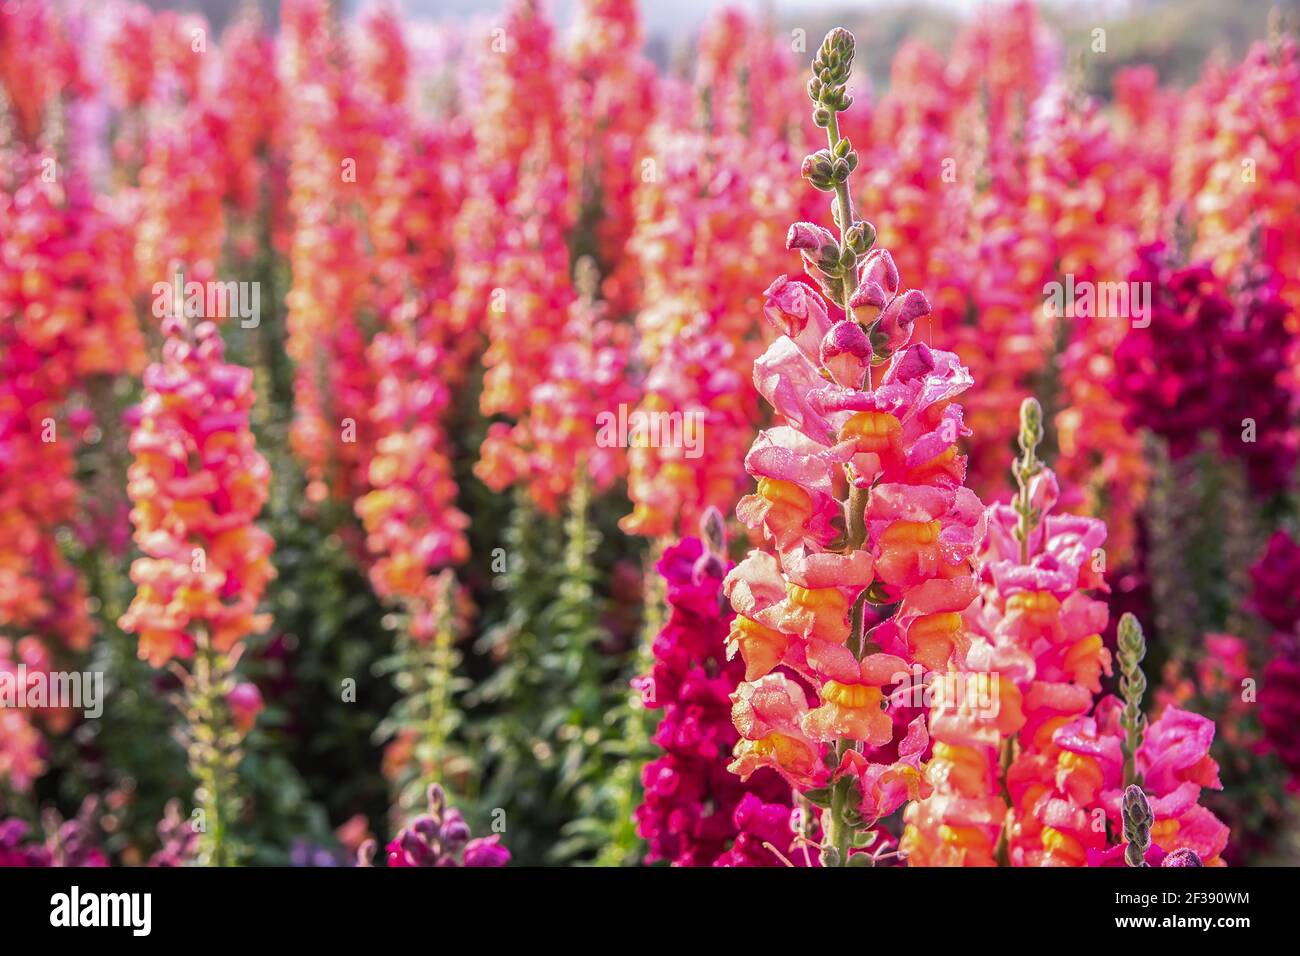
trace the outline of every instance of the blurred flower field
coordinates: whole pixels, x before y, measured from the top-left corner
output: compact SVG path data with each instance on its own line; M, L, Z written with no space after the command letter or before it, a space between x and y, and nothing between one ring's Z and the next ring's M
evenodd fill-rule
M226 25L117 0L0 0L0 866L1220 866L1300 862L1300 95L1298 30L1278 14L1243 57L1211 56L1188 87L1143 64L1114 69L1101 96L1086 91L1082 70L1108 55L1105 29L1066 41L1029 1L979 8L946 50L909 38L894 49L887 87L872 89L854 34L723 9L666 65L651 58L634 0L581 0L563 25L541 0L509 0L501 14L423 23L380 1L343 16L328 0L281 0L278 21L243 5Z

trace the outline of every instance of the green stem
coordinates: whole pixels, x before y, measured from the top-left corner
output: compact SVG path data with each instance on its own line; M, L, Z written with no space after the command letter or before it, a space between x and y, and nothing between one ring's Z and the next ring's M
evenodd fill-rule
M835 866L846 866L848 862L848 853L852 837L852 828L843 820L849 793L850 780L845 778L836 781L831 787L831 804L823 815L823 827L826 844L835 850ZM844 754L848 742L841 740L836 743L835 752L837 766Z
M847 247L847 234L854 221L853 208L849 186L847 180L836 185L835 191L839 208L839 217L841 248ZM847 320L856 321L853 308L849 303L857 283L856 266L845 271L843 279L843 306ZM837 111L831 110L831 120L826 128L829 146L833 155L841 139Z
M1030 508L1029 499L1029 493L1027 484L1022 484L1019 496L1019 522L1018 527L1019 549L1019 563L1027 566L1029 559L1029 539L1032 531L1029 513Z
M867 596L867 589L863 588L856 599L852 607L850 620L851 624L851 631L849 641L849 648L859 660L865 655L864 608Z
M1003 799L1009 810L1012 806L1012 801L1006 781L1009 770L1015 758L1016 737L1012 736L1004 739L999 747L999 776ZM999 867L1007 867L1011 866L1009 854L1009 836L1005 821L1000 829L995 851L995 861Z
M452 648L453 635L449 609L444 609L434 639L429 657L428 678L428 698L429 712L426 727L427 758L422 791L427 791L428 786L434 783L445 783L439 766L445 760L447 714L450 706L450 687L451 671L453 667Z
M1031 501L1031 479L1040 469L1036 454L1036 449L1031 445L1025 448L1024 453L1016 467L1016 474L1018 489L1016 509L1018 517L1017 537L1019 541L1019 562L1022 566L1029 563L1029 541L1036 524Z
M855 483L851 488L849 500L849 524L845 550L845 554L850 554L863 546L866 540L867 534L865 519L865 512L871 489L858 487Z
M239 811L239 802L236 791L236 769L240 759L239 736L233 725L226 697L232 683L232 671L227 657L215 650L208 635L202 632L198 635L187 703L190 769L196 781L195 803L202 812L204 827L198 839L198 861L201 865L223 867L237 864L237 851L228 837L229 822Z
M1015 508L1019 518L1016 533L1019 544L1019 561L1023 566L1029 562L1029 540L1042 516L1034 513L1032 502L1032 479L1044 468L1037 454L1037 448L1043 439L1042 408L1036 399L1029 397L1022 402L1019 413L1020 425L1018 438L1021 454L1016 460L1012 468L1018 489Z

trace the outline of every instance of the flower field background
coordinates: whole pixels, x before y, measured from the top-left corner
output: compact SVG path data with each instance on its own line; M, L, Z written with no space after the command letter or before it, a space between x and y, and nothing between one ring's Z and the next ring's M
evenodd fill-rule
M1300 469L1300 56L1294 11L1258 12L1249 40L1186 63L1141 62L1101 25L1083 30L1028 2L980 7L939 44L883 30L869 7L845 26L721 9L671 55L649 43L633 0L579 0L562 24L541 0L510 0L499 13L426 22L381 2L341 14L328 0L281 0L273 17L242 4L219 19L119 2L0 0L0 865L1204 866L1300 863Z

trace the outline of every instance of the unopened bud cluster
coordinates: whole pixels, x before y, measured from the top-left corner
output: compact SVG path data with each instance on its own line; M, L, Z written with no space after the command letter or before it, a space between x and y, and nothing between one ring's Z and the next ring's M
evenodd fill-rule
M807 86L808 94L819 109L824 109L827 113L814 112L814 121L823 128L829 125L829 113L846 111L852 105L852 97L847 94L846 85L851 71L855 48L855 39L851 31L837 27L828 33L812 65L812 76Z
M835 148L821 149L805 157L802 167L802 175L812 185L819 190L827 192L834 191L838 185L845 183L858 164L858 155L847 138L842 138Z
M430 785L427 791L427 812L420 814L403 827L386 848L387 866L399 868L422 867L497 867L506 865L510 855L499 843L498 834L485 838L472 838L470 829L459 809L449 807L444 789L436 783ZM374 840L368 840L360 847L358 864L364 867L372 866L376 848Z
M1132 614L1126 613L1121 617L1117 630L1117 644L1119 668L1121 673L1120 688L1124 704L1121 716L1121 723L1125 731L1125 738L1122 743L1124 758L1124 779L1126 784L1137 783L1136 754L1143 741L1146 727L1146 718L1142 711L1142 700L1147 687L1147 681L1140 665L1146 653L1145 638L1140 624Z
M1122 809L1124 824L1124 835L1126 843L1125 858L1127 865L1131 867L1148 867L1145 859L1146 853L1151 844L1151 828L1155 821L1151 806L1142 788L1131 784L1124 792Z
M1018 441L1021 452L1013 467L1013 473L1020 492L1013 501L1013 507L1020 518L1014 535L1021 546L1022 558L1027 560L1030 537L1041 521L1043 516L1036 502L1035 479L1044 469L1044 465L1037 456L1037 449L1043 438L1042 407L1033 396L1024 399L1020 408L1020 425Z
M859 165L859 157L848 138L841 138L836 114L847 109L853 101L846 91L854 53L854 36L847 30L837 29L828 34L814 62L807 91L814 102L814 123L828 132L828 145L804 158L801 174L816 190L834 193L831 209L835 225L841 230L838 240L830 230L811 223L796 223L790 230L786 247L801 251L807 272L817 281L822 293L845 312L845 319L823 343L820 359L831 377L842 384L858 385L856 370L886 363L910 338L916 320L931 313L925 295L913 289L900 293L898 272L888 251L874 249L878 232L872 223L856 218L847 180Z

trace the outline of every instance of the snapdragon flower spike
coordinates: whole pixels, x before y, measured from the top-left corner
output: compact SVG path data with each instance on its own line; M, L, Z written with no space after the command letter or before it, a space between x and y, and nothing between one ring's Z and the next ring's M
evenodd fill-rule
M1295 786L1300 775L1300 742L1293 731L1300 719L1300 637L1292 633L1275 633L1269 642L1274 655L1265 668L1262 683L1264 690L1259 702L1259 721L1269 747L1291 774L1291 786Z
M581 288L582 296L570 300L558 344L552 337L545 342L546 354L527 366L530 375L542 375L527 394L528 404L515 424L495 423L489 428L474 473L496 492L515 484L524 484L535 504L547 514L557 514L572 494L577 472L570 465L579 460L597 492L603 492L625 475L628 460L617 438L617 409L635 401L635 392L626 373L629 352L628 329L607 319L608 303L594 299L596 278L594 262L585 258L579 261L575 278Z
M1084 593L1087 588L1105 586L1091 566L1092 555L1105 539L1105 526L1097 520L1052 514L1060 494L1054 474L1036 459L1042 419L1037 403L1027 399L1021 410L1022 456L1013 468L1021 489L1016 499L988 507L978 558L979 598L958 616L969 633L968 645L953 656L958 669L984 682L990 708L962 693L956 701L937 698L931 710L931 732L935 742L929 774L935 793L910 809L901 845L911 865L967 866L1020 865L1083 865L1088 848L1102 848L1105 835L1092 832L1077 793L1062 784L1058 767L1072 769L1052 735L1059 727L1087 711L1111 662L1100 637L1108 618L1105 605ZM1011 801L1010 811L1002 796L1004 788Z
M160 847L149 860L148 866L160 868L171 868L190 865L196 856L199 832L195 828L194 820L183 811L181 801L173 797L165 806L163 819L157 825Z
M840 240L815 223L796 223L787 238L832 303L809 285L783 276L766 291L765 315L781 334L754 363L754 384L782 421L758 434L744 463L759 487L737 505L736 515L770 550L753 550L728 576L723 587L737 613L728 632L728 654L742 657L746 678L733 695L733 721L741 736L731 769L745 777L768 766L823 803L821 861L832 866L874 861L850 835L929 791L920 762L930 743L923 715L906 726L902 741L895 741L896 720L887 711L892 690L915 665L942 670L966 647L961 613L977 594L970 560L983 530L983 505L962 484L966 464L956 445L966 432L955 398L972 383L955 355L908 343L915 317L928 307L922 294L899 296L900 279L888 251L870 252L876 229L853 215L847 180L857 161L834 116L849 101L844 89L853 42L847 31L834 31L820 55L813 82L816 122L827 130L830 147L809 160L816 186L835 190ZM865 602L897 606L897 613L864 635ZM857 300L869 313L856 317L851 305L860 276L870 286ZM869 370L874 363L888 364L877 386L870 383Z
M1006 829L1013 865L1084 865L1087 850L1099 847L1105 836L1092 827L1083 810L1088 805L1078 783L1094 779L1081 771L1055 735L1060 728L1089 709L1103 673L1111 674L1111 660L1100 636L1108 617L1105 603L1087 596L1086 589L1106 586L1091 567L1092 555L1105 539L1105 525L1093 519L1049 514L1057 499L1055 479L1046 469L1029 490L1043 504L1042 519L1028 536L1029 563L1022 565L1008 555L1019 552L1020 540L1011 530L1019 524L1004 511L990 523L990 535L1003 558L985 562L986 576L999 591L1002 621L993 625L1008 644L984 652L995 660L999 649L1016 678L1024 720L1018 736L1018 754L1007 772L1006 783L1013 804ZM982 663L986 656L971 654L975 662Z
M1294 584L1300 577L1300 541L1285 530L1278 530L1271 536L1263 553L1250 569L1251 582L1250 609L1277 631L1284 634L1300 632L1300 592Z
M1174 269L1164 244L1141 247L1132 280L1152 285L1151 324L1169 333L1156 336L1141 328L1131 329L1114 350L1115 370L1109 386L1131 429L1146 428L1165 439L1173 459L1183 458L1200 450L1205 432L1217 433L1221 453L1242 460L1254 491L1267 496L1287 489L1294 471L1300 439L1296 426L1297 396L1285 380L1293 359L1287 354L1293 340L1288 309L1275 291L1279 279L1258 266L1244 288L1233 288L1206 263ZM1257 440L1240 440L1245 419L1257 422ZM1233 382L1232 394L1224 394L1218 384Z
M979 559L980 598L962 615L971 632L971 645L958 665L969 674L986 675L998 690L991 709L936 700L929 725L935 744L929 771L935 794L910 808L901 847L912 865L1041 866L1123 865L1126 843L1108 844L1107 830L1096 825L1099 813L1110 821L1110 833L1124 833L1123 791L1139 780L1151 806L1150 845L1140 859L1157 866L1167 853L1185 849L1216 866L1227 840L1227 828L1198 802L1202 787L1219 787L1217 766L1208 754L1214 735L1213 722L1171 706L1148 728L1139 708L1145 681L1141 674L1142 638L1137 622L1127 615L1120 629L1126 702L1108 696L1092 706L1112 662L1101 638L1108 616L1106 606L1086 592L1106 588L1093 557L1105 540L1106 528L1099 520L1052 513L1060 496L1055 476L1033 454L1042 433L1040 411L1031 399L1022 406L1022 457L1014 468L1021 492L1011 503L991 505Z
M743 782L727 770L728 757L739 736L731 721L731 693L745 676L740 660L724 658L722 638L733 612L718 600L727 568L721 514L711 509L702 523L705 540L689 537L667 548L655 568L665 579L669 618L653 644L654 663L651 673L632 682L641 692L645 707L663 712L652 741L665 752L642 767L645 797L635 812L638 833L649 843L649 862L664 858L676 866L775 866L780 861L762 845L765 841L798 865L805 857L792 852L790 789L775 773L765 769ZM765 838L753 845L751 820L770 818L773 826L760 828Z
M132 563L131 576L139 590L118 626L139 636L139 656L159 668L171 659L191 657L198 629L209 635L217 652L228 652L250 634L261 632L271 623L269 615L256 613L259 602L275 572L270 560L273 540L255 521L268 495L270 472L265 458L257 451L249 417L253 402L251 370L224 362L224 346L215 324L200 322L191 332L185 320L171 316L163 321L164 344L161 359L144 372L145 392L129 447L136 457L128 472L135 540L144 556Z
M92 795L84 799L75 817L64 821L59 811L49 808L41 813L41 832L34 832L28 822L19 818L0 818L0 867L105 867L109 865L107 856L99 845L104 831L98 816L100 797Z
M46 744L34 719L34 713L26 707L0 707L0 779L6 786L19 793L28 791L45 770ZM6 637L0 637L0 675L17 685L19 666L26 666L28 674L48 671L48 655L41 643L34 637L27 637L15 642Z
M754 431L744 403L743 378L734 370L735 348L717 322L700 317L669 340L646 375L642 399L634 413L681 415L684 424L692 418L698 423L695 434L708 436L710 454L699 455L670 443L637 443L627 449L628 492L635 509L618 523L625 532L649 536L668 535L676 528L692 528L707 512L731 506L748 478L738 464Z
M414 867L502 867L510 861L509 851L500 844L499 833L486 838L472 838L469 827L458 809L448 807L445 793L439 784L432 784L428 791L428 812L418 816L400 830L386 848L388 866L401 868ZM360 865L367 866L373 853L373 845L363 847Z
M199 861L208 865L232 865L239 850L227 840L225 823L238 814L240 805L235 769L240 761L240 742L256 720L261 696L252 685L237 686L233 673L244 639L269 627L270 616L256 611L275 570L270 561L273 541L255 522L268 494L270 471L249 424L253 397L251 370L224 362L224 345L216 325L205 320L191 329L186 319L174 316L163 319L162 358L144 372L144 394L128 446L136 458L128 471L134 538L144 556L132 563L130 575L138 590L118 626L139 636L139 656L155 667L194 658L187 672L182 670L184 731L197 802L209 824L200 840Z

